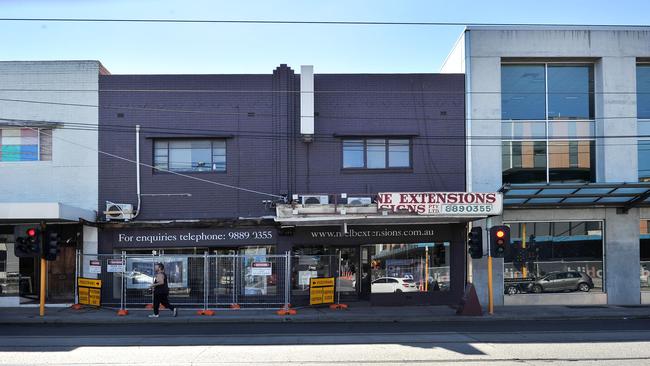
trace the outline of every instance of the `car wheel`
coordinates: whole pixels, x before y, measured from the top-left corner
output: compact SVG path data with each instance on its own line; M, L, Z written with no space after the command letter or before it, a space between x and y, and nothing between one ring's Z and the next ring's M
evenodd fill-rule
M506 290L506 293L509 295L513 295L518 293L520 291L514 286L508 286Z
M578 290L582 292L589 292L590 290L590 286L586 283L583 282L578 285Z
M401 289L397 289L396 288L395 293L402 293L402 290Z
M532 292L535 293L541 293L543 290L541 286L539 285L534 285L532 288Z

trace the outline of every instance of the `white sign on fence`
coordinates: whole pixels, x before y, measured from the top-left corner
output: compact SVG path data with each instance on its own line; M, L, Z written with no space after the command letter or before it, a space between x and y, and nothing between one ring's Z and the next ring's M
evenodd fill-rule
M253 262L251 265L251 275L256 276L271 276L272 274L272 263L270 262Z
M89 273L98 274L102 273L101 272L101 262L98 260L89 260Z
M108 259L107 262L107 272L125 272L125 264L123 260L121 259Z

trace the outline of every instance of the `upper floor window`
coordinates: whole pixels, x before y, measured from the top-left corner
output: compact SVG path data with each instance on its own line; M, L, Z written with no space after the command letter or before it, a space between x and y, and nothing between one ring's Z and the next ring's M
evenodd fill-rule
M52 159L52 129L22 128L0 128L0 162L48 161Z
M593 64L564 63L507 64L501 66L501 96L502 116L501 120L503 183L568 182L588 182L595 181L595 134L594 77Z
M223 139L182 139L174 140L163 139L154 141L154 165L157 169L181 172L222 172L226 171L226 141Z
M366 139L349 139L343 140L343 169L376 169L399 168L411 168L410 139L368 138Z
M594 74L592 65L568 64L503 64L501 73L502 120L594 120Z
M637 118L642 119L650 119L650 64L639 64L637 67L637 82L636 80L637 88Z

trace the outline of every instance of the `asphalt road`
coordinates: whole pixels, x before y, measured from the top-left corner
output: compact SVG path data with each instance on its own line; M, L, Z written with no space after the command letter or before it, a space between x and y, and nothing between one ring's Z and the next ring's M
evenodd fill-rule
M650 319L623 320L534 321L405 323L325 323L189 324L37 325L0 325L0 365L126 365L141 364L164 365L322 365L340 364L369 365L443 364L462 365L553 365L562 364L581 365L604 364L609 365L650 364Z

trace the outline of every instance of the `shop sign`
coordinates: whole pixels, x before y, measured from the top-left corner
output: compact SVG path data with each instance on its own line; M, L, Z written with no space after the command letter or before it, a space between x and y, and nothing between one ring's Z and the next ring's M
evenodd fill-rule
M272 274L272 263L270 262L253 262L251 265L251 275L256 276L271 276Z
M153 248L176 247L189 247L223 245L271 245L277 242L277 233L274 227L262 227L207 228L140 228L104 230L102 234L105 241L114 243L113 247L128 248Z
M392 192L388 193L379 193L377 197L378 209L398 213L408 213L429 216L448 216L452 217L463 216L484 216L501 215L503 208L503 198L501 193L493 192Z
M334 303L334 295L335 277L327 277L325 278L310 278L310 305L329 304Z
M124 260L120 259L108 259L107 262L107 272L125 272L125 265Z
M96 306L100 306L102 281L97 279L93 279L77 277L78 285L78 294L79 304L86 305Z
M101 272L101 262L98 260L90 260L89 263L89 273L98 274L102 273Z

